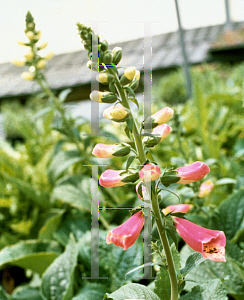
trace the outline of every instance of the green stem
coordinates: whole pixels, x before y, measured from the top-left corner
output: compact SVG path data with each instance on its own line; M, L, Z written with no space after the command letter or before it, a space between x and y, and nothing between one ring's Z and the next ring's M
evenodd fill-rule
M164 249L167 262L169 275L171 284L171 300L178 300L178 285L176 272L172 254L166 233L165 228L163 224L156 193L155 189L155 185L151 186L152 198L152 206L153 212L156 218L156 223L160 238ZM141 137L139 134L136 122L134 119L133 135L140 163L142 164L146 161L146 157L143 146ZM126 93L122 87L119 81L117 74L114 71L115 80L115 84L118 92L122 100L122 104L128 109L130 110L130 108Z

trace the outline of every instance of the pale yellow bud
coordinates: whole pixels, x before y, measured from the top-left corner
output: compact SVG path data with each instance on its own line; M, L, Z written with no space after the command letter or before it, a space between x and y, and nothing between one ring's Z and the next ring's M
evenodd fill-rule
M134 77L136 72L136 68L134 67L130 67L126 68L124 72L124 76L129 80L132 81Z
M46 67L47 61L43 59L42 59L40 60L39 60L36 67L38 68L36 69L42 69Z
M35 28L34 27L34 23L30 22L31 23L28 23L27 27L31 29Z
M35 38L39 40L41 37L41 31L40 30L36 32L38 33L35 35Z
M46 60L49 60L53 58L54 54L53 52L49 52L45 57Z
M33 73L37 70L36 69L34 66L30 66L29 68L29 72L32 73Z
M23 79L30 81L34 79L35 75L33 73L27 72L23 72L21 76Z
M138 70L136 70L135 77L136 80L140 80L140 71Z
M25 46L25 43L22 41L18 41L18 44L21 45Z
M16 66L17 66L21 67L25 65L25 61L15 60L13 60L12 63L13 64Z
M40 51L41 49L45 49L47 47L48 43L49 42L45 42L39 46Z
M31 51L30 51L23 56L25 57L27 61L31 61L34 57L34 53Z
M30 31L26 32L26 34L27 38L31 41L33 41L35 37L34 33L31 31Z

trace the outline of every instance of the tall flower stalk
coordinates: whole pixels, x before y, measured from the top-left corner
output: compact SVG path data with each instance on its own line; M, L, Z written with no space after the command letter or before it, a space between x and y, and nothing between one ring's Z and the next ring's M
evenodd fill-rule
M143 123L141 124L140 131L130 106L130 100L138 104L135 98L134 90L138 87L139 83L140 73L136 68L132 66L125 68L124 73L120 79L117 66L122 56L122 49L116 46L112 51L108 50L108 43L105 41L100 41L99 37L94 34L91 29L80 24L77 24L79 33L86 49L91 60L88 64L89 68L95 67L99 74L96 79L103 84L108 85L109 91L102 92L93 90L90 96L91 100L102 103L114 103L114 106L107 108L104 112L104 116L110 120L116 122L124 122L126 125L125 131L128 137L131 141L130 149L138 160L138 166L136 170L130 167L131 161L129 164L128 170L108 170L103 173L100 178L100 185L107 187L115 187L122 186L130 182L136 182L140 176L141 181L136 185L136 191L140 199L145 200L151 199L151 206L162 245L165 253L167 264L166 263L171 284L171 300L177 300L179 295L177 275L175 266L170 246L166 232L166 218L170 217L171 212L167 215L160 210L159 204L160 182L166 186L173 183L185 184L202 179L210 170L208 166L201 162L196 162L188 166L184 166L173 171L161 173L160 167L155 164L154 159L150 160L147 155L151 148L157 145L170 134L171 127L165 123L172 118L174 113L172 109L167 107L162 109L151 116L150 120L152 125L153 130L152 134L146 134L142 135ZM108 233L106 241L108 244L112 243L123 248L125 250L134 244L139 234L144 223L143 212L138 212L129 219L123 224ZM93 149L93 154L99 157L113 157L114 145L107 146L99 144ZM99 64L92 63L92 41L97 39L98 49L98 60ZM197 251L203 253L201 245L205 245L199 236L197 240L198 244ZM180 218L175 218L175 230L182 232L179 228ZM192 238L189 231L189 238L186 230L184 238L188 242ZM218 236L219 232L215 233L210 232L210 240L212 236ZM128 150L125 154L117 152L116 156L123 156L128 154ZM192 227L187 223L184 229ZM100 154L101 147L105 152ZM209 232L207 229L203 229L203 232ZM119 147L126 146L122 143ZM224 240L220 247L224 246ZM130 94L134 98L129 98Z

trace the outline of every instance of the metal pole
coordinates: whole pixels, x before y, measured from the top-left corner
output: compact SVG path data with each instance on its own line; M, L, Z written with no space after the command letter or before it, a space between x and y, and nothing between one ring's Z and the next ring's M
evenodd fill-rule
M189 64L185 47L184 36L184 32L182 28L181 23L179 11L178 0L175 0L175 4L176 8L177 18L179 27L180 41L182 52L184 63L183 61L185 75L187 83L187 95L189 99L192 95L192 85L190 73L189 66Z
M230 5L229 0L225 0L225 4L226 16L226 27L227 29L231 29L232 27L232 22L230 16Z

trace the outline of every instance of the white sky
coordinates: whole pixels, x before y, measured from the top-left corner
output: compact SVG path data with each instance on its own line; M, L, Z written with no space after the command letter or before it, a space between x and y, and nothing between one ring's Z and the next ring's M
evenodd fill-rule
M92 22L97 22L100 36L105 38L109 43L128 40L144 36L144 26L143 22L152 22L151 28L153 34L158 34L178 30L174 0L0 0L0 63L17 59L22 59L26 49L17 44L17 40L28 41L24 34L26 13L29 9L35 20L37 29L42 31L42 42L48 41L49 45L46 51L52 51L56 54L75 51L83 49L76 28L76 22L85 23L92 26ZM182 24L186 29L210 25L225 23L225 11L224 0L178 0L181 14ZM230 0L232 21L244 21L244 0Z

